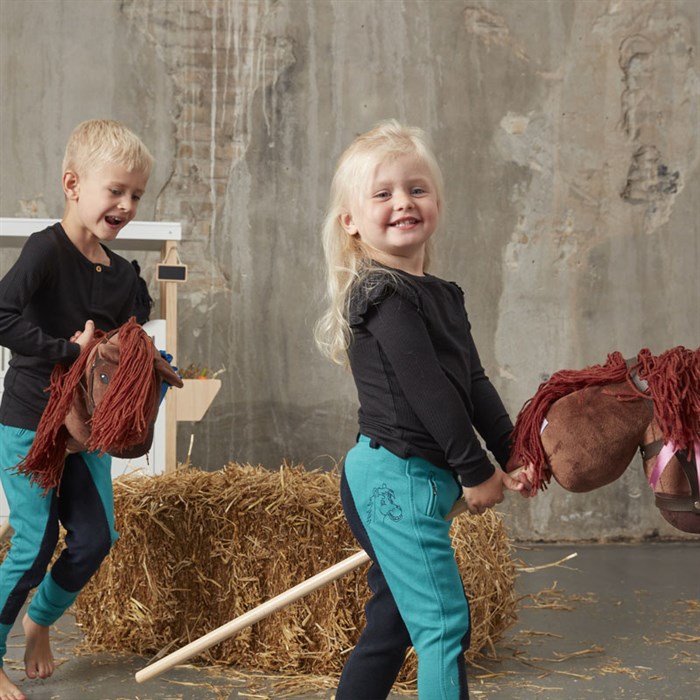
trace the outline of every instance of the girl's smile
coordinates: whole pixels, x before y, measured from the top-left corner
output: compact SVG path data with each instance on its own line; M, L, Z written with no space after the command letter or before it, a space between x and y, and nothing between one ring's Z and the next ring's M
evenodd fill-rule
M369 186L356 201L355 206L341 214L341 224L349 235L358 236L366 247L371 257L381 263L414 274L422 275L426 243L434 233L439 219L439 205L435 186L427 165L413 155L404 155L379 163L371 172Z

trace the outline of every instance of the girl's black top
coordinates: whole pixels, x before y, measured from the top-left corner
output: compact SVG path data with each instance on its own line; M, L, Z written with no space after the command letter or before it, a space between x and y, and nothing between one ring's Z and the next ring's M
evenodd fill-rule
M16 262L0 282L0 345L9 348L12 354L0 406L0 423L24 429L35 430L48 400L47 390L53 366L58 363L71 364L79 355L79 345L68 340L76 331L83 329L86 321L92 318L97 329L109 331L121 326L132 314L139 280L132 265L125 259L103 246L110 260L110 265L93 263L80 253L68 237L59 222L28 237Z
M439 467L454 470L463 486L476 486L493 475L494 469L475 432L479 433L502 468L507 463L512 423L497 392L484 371L473 339L461 289L455 284L430 275L417 277L398 270L373 272L355 287L351 295L348 315L352 336L348 354L360 401L359 418L360 431L399 457L419 456Z

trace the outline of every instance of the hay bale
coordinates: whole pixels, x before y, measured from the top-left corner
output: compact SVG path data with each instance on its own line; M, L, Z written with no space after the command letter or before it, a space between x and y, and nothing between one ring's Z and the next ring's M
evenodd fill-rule
M149 657L171 643L175 650L355 552L358 548L344 518L338 495L338 472L307 471L301 466L284 465L275 472L247 465L231 464L219 472L206 472L190 469L156 477L128 476L114 481L117 528L121 536L103 566L77 599L76 615L91 650L129 651ZM363 625L363 607L368 597L365 566L205 652L198 660L234 665L260 672L325 676L338 674ZM515 618L514 567L510 545L499 514L489 511L484 517L459 516L453 526L454 543L465 586L472 605L472 658L486 647L491 647ZM404 667L402 679L415 679L415 656Z

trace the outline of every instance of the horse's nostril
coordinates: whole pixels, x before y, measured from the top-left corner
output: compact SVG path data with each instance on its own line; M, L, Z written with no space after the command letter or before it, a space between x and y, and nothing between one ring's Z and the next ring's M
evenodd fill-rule
M107 374L103 372L99 374L99 378L102 383L104 384L108 384L109 382L109 378Z

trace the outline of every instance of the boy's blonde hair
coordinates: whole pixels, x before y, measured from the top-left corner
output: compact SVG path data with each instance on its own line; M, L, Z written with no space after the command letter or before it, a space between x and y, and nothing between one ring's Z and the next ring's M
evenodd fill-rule
M140 138L120 122L104 119L94 119L80 123L72 132L68 140L63 161L63 172L70 170L80 175L84 175L108 163L112 163L122 166L130 172L141 172L149 178L154 161L151 154Z
M404 126L394 119L381 122L369 131L357 137L340 157L331 186L330 202L322 230L322 237L326 266L326 292L328 308L316 325L315 332L316 343L322 352L337 364L347 365L346 352L350 341L351 333L347 318L350 296L353 286L373 272L380 271L388 275L393 274L375 264L359 236L349 235L341 225L340 215L357 205L372 172L378 163L406 155L413 155L428 167L436 191L438 210L442 215L444 207L444 187L442 173L427 140L426 134L420 128ZM430 246L428 242L425 256L424 271L428 269L430 260Z

